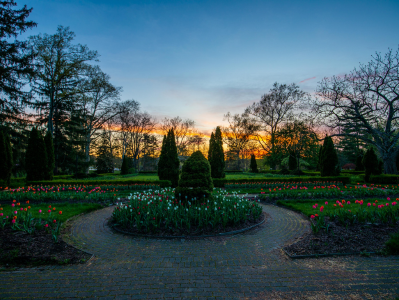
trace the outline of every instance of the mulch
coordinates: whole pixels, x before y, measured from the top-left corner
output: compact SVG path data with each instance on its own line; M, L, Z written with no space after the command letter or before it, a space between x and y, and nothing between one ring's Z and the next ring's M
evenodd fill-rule
M336 221L332 221L326 216L326 224L328 224L328 232L326 229L322 229L316 234L312 232L306 234L293 244L284 248L287 253L292 256L306 255L355 253L376 252L380 252L384 249L385 244L390 238L390 234L397 232L399 229L399 224L392 226L385 224L358 224L343 226Z
M0 266L4 267L31 266L59 264L72 264L83 263L89 260L91 255L75 248L63 241L61 235L59 236L57 244L53 240L51 234L45 232L44 230L33 234L29 234L22 231L15 231L10 228L5 228L0 231Z

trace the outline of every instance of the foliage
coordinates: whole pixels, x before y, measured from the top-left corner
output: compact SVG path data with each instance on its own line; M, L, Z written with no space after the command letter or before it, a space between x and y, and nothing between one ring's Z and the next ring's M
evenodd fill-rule
M260 172L259 171L257 165L256 159L254 154L251 154L251 159L250 166L251 172L256 173Z
M385 247L388 253L389 254L394 255L398 255L399 253L399 232L395 232L397 233L391 234L390 239L386 242Z
M290 151L289 154L289 158L288 167L290 171L297 169L297 161L296 156L294 151Z
M53 172L55 165L54 149L53 144L53 139L50 132L48 130L44 138L44 140L46 148L47 158L47 165L46 163L47 170L45 180L53 180Z
M27 42L15 40L12 43L11 38L16 38L20 34L31 28L35 27L37 24L31 21L26 21L33 8L28 9L26 5L20 9L12 9L18 4L12 0L5 0L0 2L0 16L1 20L0 25L0 89L1 104L0 122L14 120L18 118L25 104L29 102L31 97L30 93L23 88L28 82L29 78L33 77L35 74L32 64L34 54L29 49Z
M219 126L217 126L214 135L212 131L210 142L209 145L208 160L210 164L211 168L211 174L212 178L225 178L225 161L223 147L223 143L221 130Z
M47 164L48 159L47 158L46 146L44 142L43 138L40 132L36 128L32 128L30 135L26 152L25 161L27 174L26 181L36 181L43 180L47 177L47 173L48 169Z
M101 143L97 150L97 157L96 161L97 173L101 174L102 173L113 173L114 169L113 163L113 159L112 155L110 151L110 146L109 139L107 139L105 134L103 134L101 141Z
M158 164L158 175L160 180L167 180L171 181L173 187L177 187L179 179L179 167L180 163L178 158L177 149L175 141L174 132L172 128L163 140L160 158Z
M338 176L340 172L340 168L337 154L332 140L331 137L326 136L324 140L323 146L321 154L321 176Z
M195 151L185 162L182 168L182 172L178 187L176 188L175 193L176 199L184 202L191 201L195 202L195 200L201 201L205 198L208 199L212 192L213 188L213 184L211 176L211 168L209 163L200 151Z
M355 171L364 171L364 166L362 160L363 162L363 156L364 156L363 152L360 152L358 156L356 157L356 161L355 165L356 165Z
M225 227L242 223L249 219L256 220L261 216L262 209L258 204L236 196L226 197L226 193L220 193L213 198L193 203L190 202L184 203L179 202L173 195L173 191L169 189L139 194L135 193L130 196L128 204L120 203L114 211L112 215L112 221L125 230L135 230L141 233L146 234L162 232L166 232L171 235L183 235L192 234L194 230L197 235L208 230L218 230L222 231Z
M363 158L362 162L365 169L365 182L369 182L371 174L372 175L378 175L379 173L379 166L378 159L375 153L373 148L372 147L368 149L363 157Z
M9 187L10 185L11 174L13 165L13 156L9 135L7 132L0 130L0 182L2 187Z
M370 176L368 181L375 184L398 184L399 182L399 175L393 175L387 174L389 175L372 175Z
M124 175L129 174L129 169L127 156L125 155L123 158L122 162L121 171L121 175Z

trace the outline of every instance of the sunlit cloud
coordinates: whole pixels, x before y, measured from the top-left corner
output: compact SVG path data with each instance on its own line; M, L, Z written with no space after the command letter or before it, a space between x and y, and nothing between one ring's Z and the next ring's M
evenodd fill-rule
M317 77L310 77L312 78L308 78L299 82L300 83L304 83L304 82L312 80L316 78Z

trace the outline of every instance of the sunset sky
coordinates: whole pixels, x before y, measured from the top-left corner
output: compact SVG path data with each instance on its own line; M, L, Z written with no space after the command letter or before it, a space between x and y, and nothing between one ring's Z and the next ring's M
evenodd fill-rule
M58 25L69 26L76 34L76 43L87 44L91 50L97 50L101 56L99 64L104 72L110 74L112 83L123 88L122 100L133 99L141 103L142 109L154 115L159 119L178 116L193 119L201 132L208 133L216 126L223 124L223 115L228 112L241 113L247 106L260 99L261 95L268 92L274 82L289 84L295 82L305 91L313 93L321 79L326 76L338 75L349 72L360 63L368 63L376 51L384 53L390 48L397 49L399 42L397 17L399 12L399 1L236 1L232 0L224 1L179 1L45 0L16 0L19 6L25 4L33 9L29 19L39 23L36 28L25 33L20 39L41 33L54 34Z

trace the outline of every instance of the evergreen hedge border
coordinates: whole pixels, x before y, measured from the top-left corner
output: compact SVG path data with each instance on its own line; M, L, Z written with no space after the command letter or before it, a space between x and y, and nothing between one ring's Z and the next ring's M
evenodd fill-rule
M250 183L255 182L253 183L266 182L268 183L273 182L282 182L286 183L291 182L315 182L319 181L324 182L341 182L344 184L348 184L351 182L351 178L346 176L336 176L332 177L299 177L277 178L259 178L237 179L213 179L214 187L224 188L226 183Z
M385 174L387 175L371 175L370 180L368 180L372 183L377 184L399 184L399 175L391 175Z
M168 180L76 180L78 181L72 180L55 180L51 181L31 181L26 183L26 185L39 185L46 186L65 185L107 185L111 184L113 185L117 184L124 185L148 184L160 185L160 188L170 187L173 184Z

